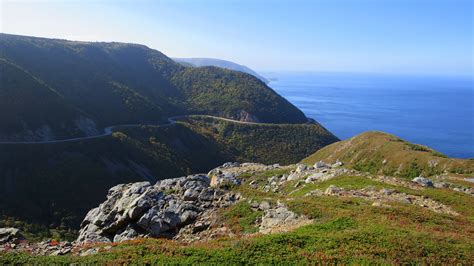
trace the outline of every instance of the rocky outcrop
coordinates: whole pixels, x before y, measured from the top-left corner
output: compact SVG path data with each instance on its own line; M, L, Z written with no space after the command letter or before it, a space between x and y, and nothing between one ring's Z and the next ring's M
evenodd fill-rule
M347 190L333 185L330 185L323 194L330 196L364 198L362 199L371 200L377 202L376 206L388 206L381 203L392 202L397 202L401 203L417 205L435 212L456 216L460 215L458 213L448 206L436 201L423 196L411 195L393 190L394 189L387 189L385 188L380 190L370 186L362 189L351 190Z
M283 232L289 231L298 227L311 223L312 221L304 216L298 215L290 210L284 205L279 202L275 208L270 208L270 205L262 207L262 202L258 208L264 210L264 214L261 219L261 223L259 228L259 232L266 234L272 233Z
M76 242L119 242L124 240L147 236L154 237L165 237L170 238L176 236L183 227L194 228L198 231L202 224L197 224L201 217L222 207L229 206L239 199L239 195L223 188L211 187L211 181L207 175L200 174L190 176L158 181L155 185L145 182L118 185L110 189L107 196L107 200L98 207L89 211L81 225L79 236Z
M251 114L244 110L241 110L237 112L232 116L232 119L244 122L260 122L260 121L256 116Z
M22 240L24 240L24 238L19 229L9 227L11 228L0 228L0 244L11 243L17 243Z

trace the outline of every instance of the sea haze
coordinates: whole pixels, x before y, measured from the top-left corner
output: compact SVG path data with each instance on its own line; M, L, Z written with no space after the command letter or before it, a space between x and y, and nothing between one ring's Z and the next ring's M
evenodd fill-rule
M298 107L308 116L317 120L341 139L346 139L365 131L376 130L391 133L411 142L427 145L451 157L466 158L474 158L474 94L473 77L450 77L410 76L374 74L332 73L317 73L273 72L263 74L272 80L270 86L276 91Z

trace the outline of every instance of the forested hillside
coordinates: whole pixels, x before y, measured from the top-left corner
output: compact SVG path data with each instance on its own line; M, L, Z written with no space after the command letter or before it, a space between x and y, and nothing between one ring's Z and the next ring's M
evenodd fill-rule
M203 68L187 68L175 62L160 52L139 44L88 42L77 42L62 40L0 34L0 58L2 62L2 77L0 105L6 106L12 93L28 96L27 88L18 86L6 66L15 66L37 81L54 92L64 105L70 105L91 119L100 128L113 125L138 123L153 124L164 122L168 116L193 113L208 114L264 122L287 123L302 123L307 121L303 113L256 78L248 74L213 67ZM25 127L34 131L46 127L50 128L53 136L60 135L81 136L73 130L57 131L59 127L72 121L67 117L62 117L49 121L39 121L26 117L20 121ZM14 126L1 130L0 135L28 139L27 130L19 131ZM40 106L25 104L21 104L15 112L44 112ZM53 105L48 107L50 112L59 113L63 111L60 107ZM8 134L13 131L17 134Z

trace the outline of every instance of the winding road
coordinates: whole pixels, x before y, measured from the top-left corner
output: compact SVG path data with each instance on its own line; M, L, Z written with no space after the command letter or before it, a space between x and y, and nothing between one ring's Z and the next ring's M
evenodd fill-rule
M112 135L112 134L116 128L132 127L143 126L147 126L143 124L124 124L122 125L117 125L111 126L104 128L104 133L92 136L64 139L58 140L36 141L0 141L0 145L7 144L13 144L11 145L20 144L40 144L57 143L61 143L79 141L99 138ZM179 116L175 116L167 118L168 123L152 125L155 126L164 127L171 126L175 124L177 119L189 117L205 117L225 121L236 123L245 124L261 125L266 124L268 125L268 123L251 122L241 121L220 117L208 115L181 115Z

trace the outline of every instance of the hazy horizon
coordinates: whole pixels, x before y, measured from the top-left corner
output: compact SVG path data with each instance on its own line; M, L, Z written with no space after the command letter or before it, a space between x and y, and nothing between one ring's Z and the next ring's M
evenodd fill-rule
M4 33L81 41L113 41L143 44L160 51L171 57L217 58L245 65L259 72L286 71L311 72L337 72L434 75L453 76L473 76L472 1L423 1L353 1L349 0L327 1L295 1L290 5L284 1L261 1L257 3L249 1L135 1L68 1L64 2L50 1L13 1L3 0L0 5L1 19L0 30Z

